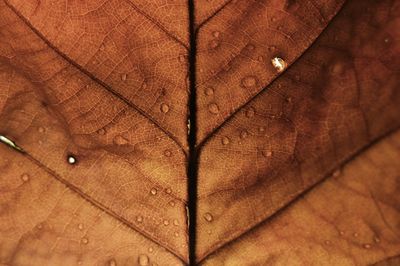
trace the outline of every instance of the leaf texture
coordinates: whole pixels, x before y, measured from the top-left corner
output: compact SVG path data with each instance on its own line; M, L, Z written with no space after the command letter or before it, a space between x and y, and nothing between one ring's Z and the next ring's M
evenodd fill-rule
M286 0L151 1L147 0L40 1L0 0L0 135L22 150L0 145L0 263L7 265L348 265L396 265L400 251L400 199L398 195L400 148L400 0Z

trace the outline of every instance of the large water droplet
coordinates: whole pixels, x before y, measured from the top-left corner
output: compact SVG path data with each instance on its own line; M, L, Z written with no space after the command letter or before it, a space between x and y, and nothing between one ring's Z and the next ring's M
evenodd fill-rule
M30 177L27 173L25 173L21 175L21 178L23 182L25 182L29 181Z
M213 217L211 213L205 213L204 215L204 219L209 222L211 222L213 219Z
M214 114L218 114L219 112L219 108L217 104L216 103L212 103L208 105L208 109L210 113Z
M167 104L163 103L162 103L160 108L161 112L165 113L169 112L169 106Z
M128 144L128 140L121 135L118 135L114 137L114 143L118 145L124 145Z
M226 145L230 143L230 139L228 137L224 136L221 141L223 145Z
M147 266L149 264L149 260L148 256L144 254L140 254L138 258L138 262L140 266Z
M72 165L76 163L76 158L73 156L71 155L70 154L67 158L68 163Z
M248 88L253 87L257 85L257 80L255 76L247 76L241 80L241 83L243 87Z
M271 61L271 62L274 67L278 72L282 72L287 66L286 62L281 58L277 57L274 57Z

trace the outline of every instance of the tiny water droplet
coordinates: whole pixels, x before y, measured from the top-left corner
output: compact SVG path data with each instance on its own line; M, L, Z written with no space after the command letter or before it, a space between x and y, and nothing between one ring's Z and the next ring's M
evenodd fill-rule
M169 112L169 106L167 104L163 103L162 103L160 108L161 112L165 113Z
M163 223L166 227L167 226L169 225L169 221L168 220L164 220Z
M171 188L168 188L165 190L167 194L171 194L172 191Z
M217 104L216 103L212 103L208 105L208 109L210 113L214 114L218 114L219 112L219 108Z
M214 94L214 89L210 87L207 87L204 91L205 95L210 96Z
M148 250L151 254L154 250L152 247L149 247Z
M360 235L357 233L353 233L354 238L355 237L358 237Z
M174 233L175 237L178 237L180 235L178 234L180 233L176 232Z
M165 149L164 154L166 157L170 157L172 154L170 150L166 150Z
M78 223L78 228L79 230L83 230L84 227L82 223L80 223L79 225Z
M157 189L156 188L152 188L150 191L150 192L152 195L156 195L157 193Z
M26 173L22 174L21 178L23 182L25 182L29 181L30 176Z
M105 135L106 131L104 128L99 128L101 129L97 130L97 133L100 135Z
M67 158L68 163L71 164L75 164L76 162L76 158L74 157L75 156L69 155Z
M118 145L124 145L128 144L128 140L121 135L118 135L114 137L114 143Z
M121 75L121 80L124 81L127 79L127 74L125 73Z
M272 155L272 151L268 151L270 150L266 151L262 151L262 155L265 157L271 157Z
M179 224L179 221L176 219L173 220L173 225L176 226L180 225Z
M211 213L205 213L204 215L204 219L209 222L211 222L213 219L213 217Z
M138 223L142 223L143 221L143 217L142 216L138 216L137 215L136 220Z
M211 34L216 38L218 38L220 36L220 32L219 31L215 31Z
M370 249L371 247L371 245L369 244L365 244L362 246L366 249Z
M149 260L148 256L144 254L140 254L138 258L138 262L140 266L147 266L149 264Z
M85 245L89 243L89 242L88 238L85 237L81 239L82 244L86 244Z
M343 236L345 233L344 231L340 231L339 234Z
M230 139L228 137L224 136L221 141L223 145L226 145L230 143Z
M251 108L247 109L246 113L246 117L250 118L254 116L255 114L255 109L253 107L249 107Z
M117 264L115 260L113 259L111 259L108 264L110 266L116 266Z
M331 241L329 240L325 240L325 244L328 245L332 244L331 243Z
M38 132L43 133L45 132L45 129L43 127L39 127L38 130Z
M248 132L246 130L242 130L240 134L240 138L244 139L245 138L248 136Z
M175 206L175 202L174 201L170 201L169 204L170 206L174 207Z
M211 40L213 41L210 41L209 46L211 49L214 49L218 47L219 46L219 42L215 40Z
M243 87L248 88L253 87L257 85L257 81L256 77L252 76L247 76L241 80L241 83Z
M265 127L262 127L262 126L258 128L258 131L261 133L265 132Z
M281 58L277 57L274 57L271 61L271 62L274 67L278 72L282 72L287 66L286 62Z

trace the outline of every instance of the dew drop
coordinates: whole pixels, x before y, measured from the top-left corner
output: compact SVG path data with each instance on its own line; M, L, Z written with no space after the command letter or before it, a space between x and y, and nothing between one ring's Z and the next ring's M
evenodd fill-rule
M242 86L246 88L248 88L253 87L257 85L257 79L253 76L248 76L244 78L241 81Z
M210 87L207 87L204 91L205 95L210 96L212 96L214 93L214 89Z
M248 132L246 130L242 130L244 131L241 131L240 136L240 138L244 139L245 138L248 136Z
M85 245L89 243L89 242L88 238L85 237L81 239L82 244L86 244Z
M142 223L143 221L143 217L142 216L138 216L137 215L136 220L138 223Z
M211 213L205 213L204 215L204 219L209 222L211 222L213 219L213 217Z
M138 262L140 266L147 266L149 264L149 260L148 256L144 254L140 254L138 258Z
M331 241L329 240L325 240L325 244L328 245L332 244L331 243Z
M282 72L287 66L286 62L281 58L277 57L274 57L271 61L271 62L274 67L278 72Z
M272 151L268 151L270 150L266 151L262 151L262 155L265 157L271 157L272 155Z
M171 194L172 191L171 188L167 188L166 191L167 194Z
M113 259L111 259L108 264L110 266L116 266L117 264L115 260Z
M170 206L174 207L175 206L175 202L174 201L170 201L169 204Z
M128 140L121 135L118 135L114 137L114 143L118 145L124 145L128 144Z
M78 228L79 230L83 230L84 227L82 223L80 223L79 225L78 223Z
M167 104L163 103L162 102L160 109L162 113L166 113L169 112L169 106Z
M180 235L178 234L180 233L176 232L174 233L175 237L178 237Z
M70 154L67 158L68 163L72 165L76 163L76 158L73 156L71 155Z
M224 136L221 141L223 145L226 145L230 143L230 139L228 137Z
M217 104L216 103L212 103L208 105L208 109L210 113L214 114L218 114L219 112L219 108Z
M345 233L344 231L340 231L339 233L342 237Z
M179 224L179 221L176 219L173 220L173 225L176 226L180 225Z
M97 130L97 133L100 135L105 135L106 131L104 128L99 128L101 129Z
M210 41L209 46L211 49L214 49L218 47L219 46L219 42L215 40L211 40L213 41Z
M124 81L127 79L127 74L125 73L121 75L121 80Z
M42 127L39 127L38 130L39 133L44 133L45 131L46 130Z
M358 233L354 233L353 235L354 237L358 237L359 236Z
M220 32L219 31L215 31L211 34L216 38L218 38L220 36Z
M151 247L148 248L149 253L151 253L155 250Z
M172 154L170 150L165 150L164 152L164 156L168 157L172 156L170 155Z
M250 107L251 108L247 109L246 113L246 117L250 118L254 116L255 115L255 111L254 108Z
M21 178L23 182L25 182L29 181L29 177L30 178L28 174L27 173L23 173L25 174L22 174Z
M167 226L169 225L169 221L168 220L164 220L163 223L166 227Z
M150 191L150 192L152 195L156 195L157 193L157 189L156 188L152 188Z

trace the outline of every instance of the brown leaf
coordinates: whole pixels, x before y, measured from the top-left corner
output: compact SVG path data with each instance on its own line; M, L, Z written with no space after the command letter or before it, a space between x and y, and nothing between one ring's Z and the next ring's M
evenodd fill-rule
M0 0L0 140L4 145L0 145L0 263L10 265L357 265L393 263L400 252L400 199L397 194L399 181L400 113L400 1L346 0L286 0L151 1L147 0L40 1Z

